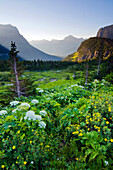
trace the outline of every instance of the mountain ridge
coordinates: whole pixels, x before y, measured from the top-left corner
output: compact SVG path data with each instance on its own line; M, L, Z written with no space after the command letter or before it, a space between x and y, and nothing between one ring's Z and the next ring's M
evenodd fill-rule
M67 56L67 55L72 53L72 52L76 51L78 47L85 39L81 38L77 38L71 35L68 36L63 39L59 40L56 39L48 40L43 39L45 40L34 40L30 41L30 44L37 48L42 50L47 53L53 55L55 55L63 57Z
M54 61L61 60L61 58L59 57L47 54L40 50L36 48L29 44L29 42L23 37L24 36L20 34L18 29L16 28L18 27L13 26L10 24L4 25L0 24L0 44L4 46L5 47L10 50L10 45L11 41L14 41L16 43L17 49L18 51L19 49L19 55L25 60L39 60L37 59L45 61L53 60Z

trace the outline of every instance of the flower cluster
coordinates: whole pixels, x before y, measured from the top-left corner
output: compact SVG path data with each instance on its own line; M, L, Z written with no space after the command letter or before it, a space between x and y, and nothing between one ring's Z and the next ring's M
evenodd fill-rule
M47 112L44 110L40 111L39 114L41 114L43 116L47 115Z
M28 118L28 120L32 120L30 119L35 120L40 120L38 121L42 120L42 117L39 115L35 115L35 112L33 111L27 111L26 114L27 115L23 118L26 119Z
M8 113L7 112L6 110L1 110L0 113L0 115L4 115Z
M14 101L10 102L11 107L12 106L17 106L15 105L19 104L19 101Z
M36 99L34 99L30 102L34 104L36 104L40 102Z

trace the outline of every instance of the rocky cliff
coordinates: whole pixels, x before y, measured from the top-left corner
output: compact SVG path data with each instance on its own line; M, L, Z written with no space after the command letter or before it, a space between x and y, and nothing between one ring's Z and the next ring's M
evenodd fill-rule
M67 61L80 62L84 61L89 60L95 59L100 56L104 59L106 59L112 55L113 57L113 40L111 40L106 38L92 37L94 38L89 38L89 39L81 43L80 47L78 48L77 52L74 53L66 57L63 61Z
M97 37L101 37L106 38L113 39L113 25L109 25L111 26L107 26L103 28L100 28L98 32L97 33Z

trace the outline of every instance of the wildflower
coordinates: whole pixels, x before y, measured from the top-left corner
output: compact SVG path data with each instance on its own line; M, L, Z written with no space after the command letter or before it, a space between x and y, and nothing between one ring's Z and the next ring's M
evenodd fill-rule
M106 160L105 163L106 165L110 165L109 164Z
M42 88L36 88L36 90L40 90Z
M27 103L21 103L20 107L21 106L24 106L29 107L31 106Z
M42 121L39 122L39 127L41 128L45 128L46 127L46 123Z
M83 136L83 134L81 133L77 136Z
M40 102L36 99L34 99L30 102L34 104L36 104Z
M95 97L96 96L92 96L93 100Z
M32 142L33 141L30 141L30 145Z
M31 165L32 164L35 162L31 161Z
M17 164L18 164L17 160L16 163Z
M38 113L44 116L48 113L44 110L43 110Z
M0 113L0 115L4 115L8 113L7 112L6 110L1 110Z
M11 107L12 106L17 106L15 105L19 104L19 101L14 101L10 102Z
M23 118L26 119L28 118L28 120L32 120L30 119L36 120L35 117L35 112L33 111L28 111L27 113L26 111L26 116Z
M1 168L5 168L5 165L2 165Z
M15 112L19 109L16 109L12 110L12 113L17 113Z
M48 148L51 146L47 145L44 147Z
M104 141L107 141L107 138L105 138Z
M42 93L45 91L42 89L37 92Z
M43 144L44 143L41 143L41 147Z
M20 134L20 130L16 132L18 133L19 134Z
M93 105L94 105L94 103L90 103Z
M78 160L78 158L74 158L77 160Z
M40 122L42 119L43 118L39 115L35 115L35 119L39 120Z
M26 163L28 162L24 161L24 165L28 164Z
M93 107L96 108L96 106Z
M109 124L109 121L106 121L106 124Z
M111 142L113 142L113 139L110 139Z
M19 157L16 158L19 159Z
M13 146L12 149L15 149L17 147Z
M108 111L111 112L111 107L108 107Z

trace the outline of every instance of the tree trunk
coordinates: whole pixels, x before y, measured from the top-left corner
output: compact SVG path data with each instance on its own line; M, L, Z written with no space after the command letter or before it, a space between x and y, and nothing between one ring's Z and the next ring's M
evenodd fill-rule
M20 85L18 77L17 69L16 64L16 59L14 57L14 71L16 80L16 84L17 96L20 97L21 95L20 89Z
M98 64L97 75L99 75L100 68L101 58L99 54L99 60Z

